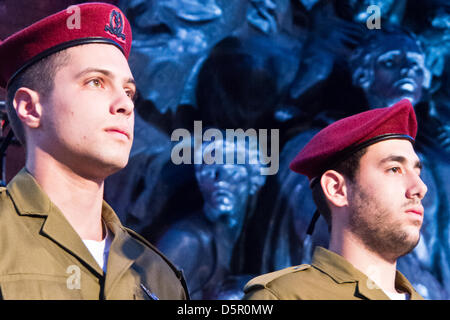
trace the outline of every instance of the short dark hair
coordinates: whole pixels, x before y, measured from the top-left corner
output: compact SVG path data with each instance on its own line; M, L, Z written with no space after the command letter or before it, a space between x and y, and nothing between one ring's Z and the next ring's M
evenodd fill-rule
M54 85L54 78L58 69L59 68L68 62L69 56L65 49L52 54L35 63L23 70L11 80L7 87L6 102L6 109L10 125L16 137L22 145L26 144L24 127L21 121L18 117L15 109L13 103L15 95L18 89L22 87L27 87L39 93L42 97L46 98L52 92Z
M349 179L350 182L354 183L356 175L359 169L360 161L362 157L367 151L367 147L366 147L354 153L350 156L335 166L326 170L334 170L342 174ZM331 227L331 211L327 201L320 183L315 183L312 188L313 199L316 205L318 211L322 214L326 221L329 227Z

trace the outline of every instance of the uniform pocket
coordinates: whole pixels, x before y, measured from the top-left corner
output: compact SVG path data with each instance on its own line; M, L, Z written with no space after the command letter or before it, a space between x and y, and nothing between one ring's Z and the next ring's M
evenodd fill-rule
M2 299L11 300L57 300L82 299L81 290L75 288L67 283L67 276L57 276L33 274L18 274L16 275L10 275L2 277L0 281L0 292Z

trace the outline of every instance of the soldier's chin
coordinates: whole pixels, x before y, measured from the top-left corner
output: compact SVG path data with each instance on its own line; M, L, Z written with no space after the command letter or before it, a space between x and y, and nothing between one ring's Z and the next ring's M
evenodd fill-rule
M111 175L116 173L125 168L128 163L129 159L128 157L117 157L113 159L111 158L110 158L105 161L104 160L102 164L100 164L100 171L104 173L102 174L106 177L105 178Z
M114 164L112 167L112 169L114 172L115 173L123 169L127 166L128 162L128 157L127 159L119 163Z
M410 253L416 248L420 241L420 232L419 235L414 238L414 239L404 243L403 244L402 248L403 250L402 252L398 253L398 257L401 257L406 255Z

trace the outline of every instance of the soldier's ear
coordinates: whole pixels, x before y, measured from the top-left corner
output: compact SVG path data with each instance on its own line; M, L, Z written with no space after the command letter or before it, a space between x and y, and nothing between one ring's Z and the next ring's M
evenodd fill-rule
M345 177L340 173L334 170L327 170L322 176L320 180L321 186L324 194L330 204L336 207L343 207L348 205L347 193L347 189Z
M21 87L16 91L13 102L14 109L16 110L17 115L24 125L30 128L36 128L40 126L42 114L42 107L39 94L35 91L25 87Z

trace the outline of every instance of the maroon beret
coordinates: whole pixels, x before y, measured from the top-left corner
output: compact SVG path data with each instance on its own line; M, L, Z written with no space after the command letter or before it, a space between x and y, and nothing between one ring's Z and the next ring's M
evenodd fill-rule
M319 177L324 172L359 150L377 142L389 139L407 139L414 143L417 131L417 123L414 110L409 100L403 99L392 106L385 108L379 108L360 113L337 121L318 132L298 154L290 164L290 169L298 173L306 175L313 184L314 177Z
M102 3L86 3L73 6L47 17L12 35L0 43L0 87L5 88L9 82L21 71L32 64L53 53L77 45L89 43L106 43L115 45L121 50L127 59L131 48L132 36L130 24L120 9L110 4Z

